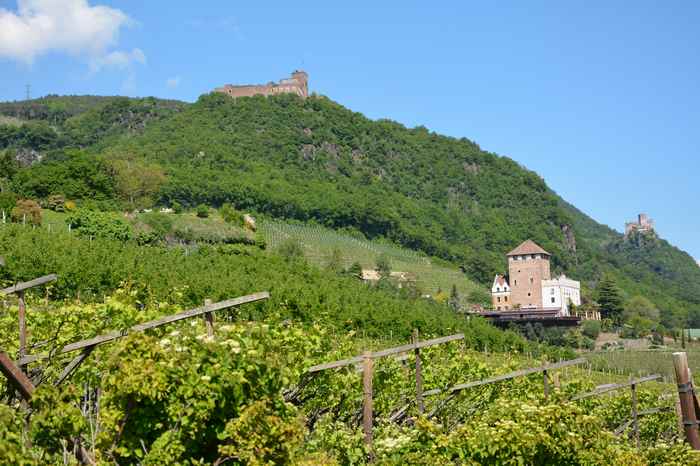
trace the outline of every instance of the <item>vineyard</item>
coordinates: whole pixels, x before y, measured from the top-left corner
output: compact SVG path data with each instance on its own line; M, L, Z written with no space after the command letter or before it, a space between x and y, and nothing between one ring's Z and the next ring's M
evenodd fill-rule
M0 283L3 293L0 315L0 360L3 403L0 407L0 464L332 464L616 464L625 465L696 464L678 426L676 385L600 372L568 352L531 344L511 332L501 332L476 318L468 320L428 301L399 298L298 262L286 262L255 247L202 247L187 254L178 249L78 237L73 234L11 225L0 226Z
M674 377L672 358L673 350L640 350L608 351L592 353L586 357L596 370L621 375L641 376L652 374L661 374L667 382L673 381ZM690 370L694 373L700 374L700 351L696 347L684 350L688 353Z
M375 269L378 257L383 256L387 257L391 264L392 270L415 274L418 287L426 293L434 294L439 290L449 292L454 284L461 296L467 296L474 291L480 289L479 285L470 280L457 268L440 265L424 255L414 251L389 244L361 239L320 226L289 223L273 220L264 220L259 223L268 246L274 249L287 240L295 240L303 247L306 258L315 265L325 266L336 249L340 251L342 264L346 269L356 261L365 269Z

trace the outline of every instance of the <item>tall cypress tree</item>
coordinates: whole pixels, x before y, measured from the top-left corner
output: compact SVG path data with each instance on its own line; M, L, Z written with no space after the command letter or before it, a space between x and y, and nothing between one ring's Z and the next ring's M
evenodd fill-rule
M600 308L602 317L612 319L615 323L620 323L622 313L624 306L624 301L620 289L612 276L606 275L599 283L597 289L597 298Z

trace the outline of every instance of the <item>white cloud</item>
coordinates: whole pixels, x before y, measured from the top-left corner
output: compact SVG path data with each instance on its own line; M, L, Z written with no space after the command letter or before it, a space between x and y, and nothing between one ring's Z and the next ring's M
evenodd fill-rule
M96 72L103 68L113 67L119 69L125 69L136 63L144 65L146 64L146 57L142 50L137 47L130 52L122 51L113 51L103 56L94 58L90 61L90 67L93 72Z
M117 43L120 29L132 23L128 16L120 10L100 5L90 6L87 0L17 0L17 12L0 9L0 56L31 64L36 57L51 51L65 52L75 56L87 56L91 63L100 62L102 66L112 66L123 67L132 61L144 63L146 58L141 50L135 49L131 52L106 52Z
M181 79L181 77L180 76L176 76L174 77L168 78L166 81L166 86L171 89L174 89L178 87L180 83Z

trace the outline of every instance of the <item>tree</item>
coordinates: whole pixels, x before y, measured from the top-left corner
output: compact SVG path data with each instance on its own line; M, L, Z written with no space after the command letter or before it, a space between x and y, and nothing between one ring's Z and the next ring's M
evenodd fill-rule
M197 217L202 218L207 218L209 215L209 207L203 204L199 204L196 209L196 213Z
M116 182L117 190L124 199L128 201L132 208L152 206L153 201L152 197L159 191L166 179L165 175L162 169L159 165L150 163L128 156L128 157L112 160L110 164Z
M623 305L624 301L622 297L621 292L614 278L607 274L599 283L597 289L596 288L598 302L600 306L602 317L612 319L614 322L619 323L624 309Z
M225 203L220 207L219 212L224 221L228 223L237 225L242 227L243 223L243 215L232 207L231 203Z
M360 263L356 261L347 269L347 273L352 276L356 278L362 278L362 267Z
M461 306L460 297L457 288L455 284L453 284L448 302L449 307L455 311L456 312L460 310Z
M28 199L18 200L11 213L12 220L19 223L29 223L35 225L41 225L42 220L41 207L36 201Z
M65 205L66 201L64 196L60 194L53 194L46 200L46 205L49 209L57 212L61 212L65 211Z
M623 314L623 321L629 321L637 316L655 323L659 322L660 313L657 307L648 299L642 296L634 296L625 304Z
M379 273L382 277L386 277L390 276L391 272L391 264L389 258L386 254L382 253L377 257L376 261L375 268Z
M343 257L342 252L339 247L334 247L328 256L327 261L326 268L331 271L336 272L340 272L342 269L343 261Z

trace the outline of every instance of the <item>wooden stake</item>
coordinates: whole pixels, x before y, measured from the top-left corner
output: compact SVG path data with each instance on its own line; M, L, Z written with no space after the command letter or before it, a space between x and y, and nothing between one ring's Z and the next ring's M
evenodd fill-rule
M636 384L632 383L630 387L631 389L631 404L633 425L633 429L636 448L640 447L639 429L638 416L637 401L637 397Z
M19 357L20 359L26 355L27 344L26 323L26 316L25 295L24 290L16 292L18 299L18 312L19 334ZM22 367L23 372L25 367Z
M373 419L373 387L372 383L373 373L373 366L372 353L368 351L363 354L363 390L364 394L363 405L363 426L365 442L370 452L372 448L373 432L372 433Z
M416 387L416 401L418 409L421 414L425 411L423 395L422 363L420 353L420 348L416 348L414 351L415 355L415 365ZM419 342L419 333L418 329L414 329L413 334L413 343L416 344Z
M214 337L214 319L213 312L208 312L204 314L204 316L207 332L208 337ZM212 299L204 299L204 306L210 306L212 303Z
M548 375L548 371L544 369L543 373L543 377L544 395L545 400L547 403L549 396L549 388Z
M698 428L697 417L694 406L694 401L688 374L688 369L687 354L684 352L673 353L673 361L677 384L682 416L682 421L687 441L694 450L700 450L700 436L698 432Z

